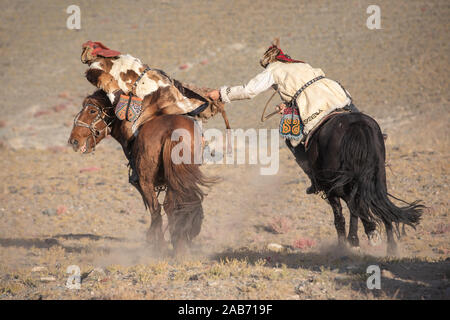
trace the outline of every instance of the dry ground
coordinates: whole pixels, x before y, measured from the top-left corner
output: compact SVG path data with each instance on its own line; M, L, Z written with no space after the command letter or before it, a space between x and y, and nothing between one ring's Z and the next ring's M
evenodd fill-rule
M0 299L129 299L432 299L450 299L449 164L449 62L449 1L377 1L381 8L382 30L370 30L365 27L367 1L226 1L220 2L198 1L127 2L77 1L82 13L82 29L78 31L65 29L66 9L74 1L1 1L0 24L1 81L0 158ZM79 109L82 98L95 89L82 77L85 67L79 62L80 44L88 39L102 41L111 47L131 54L181 80L211 87L227 84L240 84L259 72L258 58L274 36L280 36L282 47L294 57L321 67L330 78L338 79L352 94L358 107L376 118L387 135L388 184L390 192L408 201L423 199L428 208L420 225L401 239L399 257L384 257L385 246L369 247L362 231L360 250L337 249L331 209L319 196L307 196L304 191L308 183L286 148L280 142L280 170L276 176L260 176L258 165L206 165L205 174L220 176L222 180L212 188L204 202L205 218L202 232L195 241L191 256L184 261L174 261L169 251L161 255L152 254L143 239L150 220L137 192L128 184L126 162L119 145L110 139L101 143L95 154L84 156L74 153L66 144L74 116ZM230 104L228 113L233 128L277 128L277 119L260 125L259 118L268 93L249 101ZM381 290L368 290L366 268L374 263L382 269ZM79 265L82 275L81 290L65 288L68 265ZM271 242L283 245L282 252L275 252L266 248ZM215 119L206 125L223 129L222 119Z

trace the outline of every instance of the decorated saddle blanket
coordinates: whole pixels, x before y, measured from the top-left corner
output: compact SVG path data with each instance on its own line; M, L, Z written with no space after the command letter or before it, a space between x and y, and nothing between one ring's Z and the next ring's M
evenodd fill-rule
M119 100L115 108L115 114L119 120L127 120L133 122L138 118L142 110L142 99L131 95L121 95Z
M291 104L291 106L286 107L281 118L279 129L280 134L283 138L288 139L301 140L303 137L303 129L304 127L300 117L298 108Z

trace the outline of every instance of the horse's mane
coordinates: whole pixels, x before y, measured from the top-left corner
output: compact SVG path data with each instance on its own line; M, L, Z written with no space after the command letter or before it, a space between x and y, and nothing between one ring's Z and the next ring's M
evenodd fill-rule
M111 108L112 106L111 102L107 95L103 90L99 89L100 90L97 90L93 93L85 98L83 105L86 103L90 102L95 104L102 109Z

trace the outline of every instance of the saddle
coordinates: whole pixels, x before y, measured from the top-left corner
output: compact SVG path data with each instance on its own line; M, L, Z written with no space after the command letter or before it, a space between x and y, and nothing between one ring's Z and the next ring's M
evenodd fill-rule
M338 114L352 112L358 112L358 110L354 106L352 102L350 105L345 107L334 110L334 111L322 118L308 134L304 139L303 141L304 141L305 150L308 150L309 144L310 141L313 136L318 130L320 128L329 120L333 117Z

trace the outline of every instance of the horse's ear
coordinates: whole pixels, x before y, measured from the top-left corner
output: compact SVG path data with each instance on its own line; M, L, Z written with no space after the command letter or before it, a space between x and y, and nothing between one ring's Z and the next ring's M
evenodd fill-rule
M279 38L275 38L272 43L272 45L277 46L275 47L279 48L280 41Z

